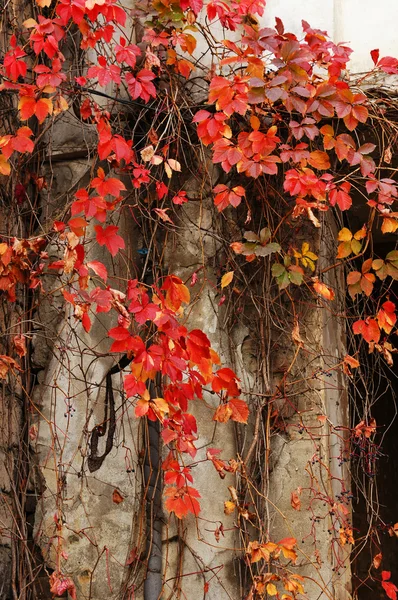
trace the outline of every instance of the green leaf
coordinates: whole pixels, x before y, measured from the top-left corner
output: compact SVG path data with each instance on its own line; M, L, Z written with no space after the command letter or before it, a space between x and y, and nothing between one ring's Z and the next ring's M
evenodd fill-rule
M362 243L358 240L353 239L351 242L351 247L354 254L356 255L360 253L362 247Z
M269 240L271 237L271 232L269 228L267 227L265 228L263 228L260 232L260 240L262 244L266 244Z
M286 270L285 270L281 276L277 278L277 282L280 289L284 289L288 287L290 283L290 281L289 276Z
M249 242L259 242L259 238L257 234L256 234L252 231L248 231L244 233L243 237Z
M275 252L279 252L281 249L280 245L277 243L271 243L265 246L257 246L255 253L258 256L264 257L269 255Z
M387 265L387 272L394 280L398 280L398 269L391 263Z
M398 263L398 251L394 250L394 251L389 252L386 257L386 260L393 262L397 261Z
M286 270L284 266L278 263L274 263L272 266L272 275L277 278L283 274Z
M289 269L289 277L292 283L299 286L302 284L304 276L302 269L300 267L292 266Z

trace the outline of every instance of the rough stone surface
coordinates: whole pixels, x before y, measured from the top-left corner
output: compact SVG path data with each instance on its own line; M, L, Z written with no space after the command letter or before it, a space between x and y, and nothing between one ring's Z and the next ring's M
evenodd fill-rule
M0 546L0 600L11 600L12 596L10 583L11 577L11 557L9 548Z

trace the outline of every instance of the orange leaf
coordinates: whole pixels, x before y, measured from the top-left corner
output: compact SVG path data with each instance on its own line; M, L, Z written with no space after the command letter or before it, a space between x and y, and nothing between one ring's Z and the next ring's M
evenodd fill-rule
M7 176L10 175L11 170L11 166L9 162L8 162L3 154L0 154L0 174Z
M119 504L123 502L124 500L124 498L117 489L114 489L112 496L112 500L115 504Z
M190 512L196 516L200 511L200 505L197 498L200 498L200 494L196 489L189 486L185 486L181 488L177 488L176 486L170 486L165 490L164 494L167 498L165 504L167 511L174 512L177 518L181 519L184 517Z
M315 281L313 285L314 290L320 295L327 300L331 300L330 301L334 300L335 296L335 295L334 291L325 284L319 281Z
M359 361L353 357L349 355L346 355L344 358L344 362L349 366L352 368L358 368L360 365Z
M26 339L24 335L22 334L17 334L16 336L15 334L13 341L15 349L18 355L18 356L22 357L26 355L27 351L26 346Z
M249 409L247 403L243 400L237 398L233 398L227 403L232 411L231 419L236 422L243 423L247 423L248 418L249 414Z
M231 406L230 408L229 403L222 403L224 404L220 404L215 413L212 420L224 423L229 421L231 417L233 412Z
M178 311L182 303L188 304L190 300L190 293L187 287L183 283L181 279L174 275L166 277L161 290L166 290L166 307L172 310Z
M330 162L328 154L325 152L317 150L310 153L310 155L308 159L308 163L315 168L319 170L326 170L330 168Z
M299 511L301 508L301 503L300 498L301 492L301 488L297 488L297 490L294 490L291 494L291 505L293 509Z
M375 569L378 569L380 567L382 559L382 553L378 553L378 554L374 556L373 561L373 565Z

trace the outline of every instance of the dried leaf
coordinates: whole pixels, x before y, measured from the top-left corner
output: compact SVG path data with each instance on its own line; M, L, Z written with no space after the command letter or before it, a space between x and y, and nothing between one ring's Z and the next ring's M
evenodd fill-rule
M119 504L123 502L124 501L124 497L121 494L117 489L114 489L112 496L112 500L115 504Z
M382 553L378 553L378 554L374 556L373 561L373 565L375 569L379 569L380 565L381 565L382 557Z
M294 510L300 511L301 507L300 494L301 496L301 488L298 488L292 492L291 495L291 505Z

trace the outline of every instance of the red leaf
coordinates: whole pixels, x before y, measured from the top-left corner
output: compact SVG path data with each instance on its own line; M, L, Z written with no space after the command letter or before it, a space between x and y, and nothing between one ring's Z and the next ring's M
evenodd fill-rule
M359 320L353 323L353 330L354 334L362 334L363 338L369 343L373 341L378 343L380 338L380 331L379 327L377 323L374 319L367 318L366 320Z
M125 186L122 182L115 178L106 178L103 168L99 168L97 172L98 177L94 178L91 182L91 187L98 190L98 194L102 196L111 195L115 197L119 196L120 192L126 190Z
M65 576L59 572L53 572L50 576L49 582L50 584L50 591L55 597L64 596L65 592L68 592L72 600L76 600L76 589L74 584L71 578Z
M393 583L385 581L382 581L382 586L386 593L388 597L392 600L397 600L397 596L398 588Z
M122 328L121 326L110 329L108 333L108 336L116 340L121 341L125 340L129 338L131 334L130 334L129 330L123 327Z
M91 328L91 321L89 316L87 312L85 312L82 317L82 323L83 327L86 332L89 332Z
M91 261L87 263L88 267L93 270L95 274L105 281L107 280L107 276L108 276L107 270L104 264L98 261Z
M96 233L96 237L97 241L100 246L106 246L110 253L114 256L118 253L119 249L125 249L125 243L122 237L117 234L117 231L120 229L116 226L110 225L104 228L99 225L94 227Z
M370 52L370 54L372 59L375 65L376 65L379 59L379 49L375 49Z
M188 10L190 7L197 16L203 6L203 0L180 0L180 5L183 11Z

